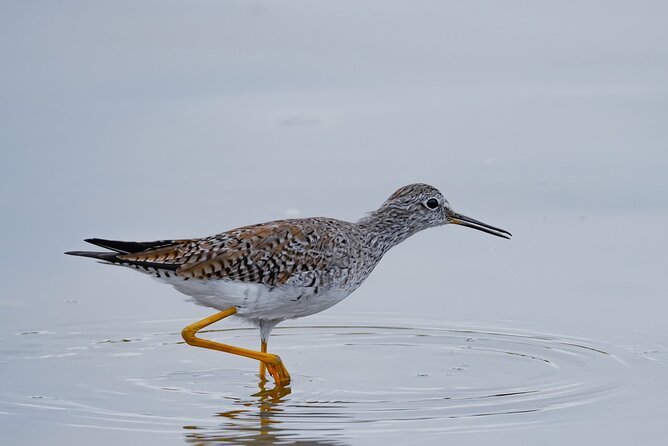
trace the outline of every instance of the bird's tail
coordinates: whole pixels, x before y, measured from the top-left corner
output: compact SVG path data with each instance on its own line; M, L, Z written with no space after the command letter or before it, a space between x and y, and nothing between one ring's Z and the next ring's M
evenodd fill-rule
M70 255L86 257L92 258L103 261L114 263L119 263L121 259L118 259L118 252L105 252L83 251L69 251L64 254Z
M188 240L165 240L146 242L135 242L108 240L96 238L85 239L86 242L105 248L112 250L114 252L82 251L73 251L65 252L65 254L70 255L93 258L108 263L145 269L176 270L181 264L167 262L153 261L153 259L128 259L129 255L140 254L162 248L167 248L171 246L176 246Z

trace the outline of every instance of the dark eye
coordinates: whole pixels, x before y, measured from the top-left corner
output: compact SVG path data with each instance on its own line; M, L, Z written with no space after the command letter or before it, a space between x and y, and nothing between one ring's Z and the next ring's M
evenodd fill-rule
M437 208L439 204L438 200L434 198L429 198L425 203L426 207L433 210Z

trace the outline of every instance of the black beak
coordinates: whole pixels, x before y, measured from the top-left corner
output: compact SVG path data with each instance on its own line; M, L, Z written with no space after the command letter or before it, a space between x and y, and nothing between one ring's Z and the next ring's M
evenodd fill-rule
M447 218L450 223L464 226L482 231L492 235L508 239L510 239L512 234L505 230L495 227L489 225L463 215L452 212L448 214Z

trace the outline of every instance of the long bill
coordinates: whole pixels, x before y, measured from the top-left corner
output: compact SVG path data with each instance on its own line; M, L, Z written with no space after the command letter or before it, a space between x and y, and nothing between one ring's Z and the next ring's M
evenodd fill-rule
M489 234L508 239L513 235L510 232L484 223L464 215L452 212L448 214L447 218L450 223L472 228Z

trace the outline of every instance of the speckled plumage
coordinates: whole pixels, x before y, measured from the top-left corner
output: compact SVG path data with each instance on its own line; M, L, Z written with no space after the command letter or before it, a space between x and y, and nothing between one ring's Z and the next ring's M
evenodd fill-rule
M412 184L398 190L379 208L357 222L349 222L328 218L310 218L283 220L242 227L205 238L148 242L123 242L93 239L87 241L115 252L72 252L68 254L92 257L111 263L131 267L154 276L190 296L196 303L222 310L235 305L238 316L255 323L262 329L262 336L265 340L274 325L285 319L306 316L323 310L342 300L361 285L389 249L417 232L427 228L457 222L460 215L453 212L448 202L438 190L426 184ZM508 232L481 224L497 232L476 228L505 237Z

